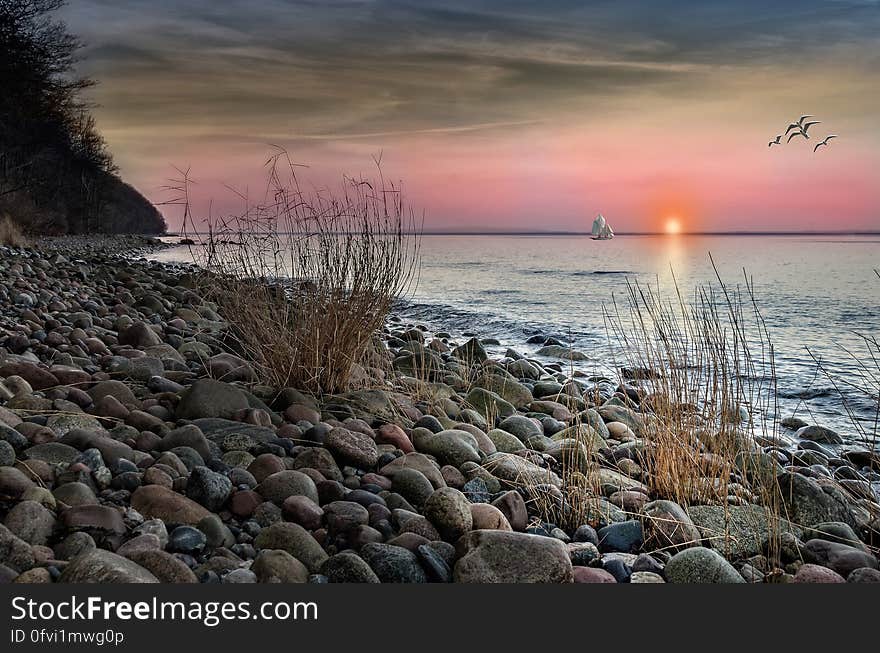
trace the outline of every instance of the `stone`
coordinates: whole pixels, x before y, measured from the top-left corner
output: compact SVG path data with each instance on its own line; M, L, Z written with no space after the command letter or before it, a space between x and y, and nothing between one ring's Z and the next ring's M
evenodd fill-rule
M486 470L499 479L506 482L510 486L518 487L522 486L533 487L537 485L546 484L560 487L562 483L558 475L548 469L540 467L519 456L500 452L488 456L483 466Z
M26 491L35 485L33 481L26 476L23 472L14 467L5 467L0 467L0 499L17 499Z
M867 549L858 537L852 527L847 524L840 522L828 522L816 524L811 528L805 529L802 539L806 542L815 539L821 539L841 543L867 551Z
M455 582L480 583L568 583L573 581L572 565L566 546L560 540L536 535L494 530L469 531L456 545L458 558L453 571Z
M411 551L403 547L379 543L367 543L361 549L360 554L378 578L383 583L427 583L427 577L419 562L418 557Z
M841 575L834 571L823 566L807 563L800 566L795 574L793 581L795 583L845 583L846 581Z
M578 566L573 568L573 582L578 583L605 584L618 583L613 575L604 569Z
M328 449L346 462L362 469L373 469L378 461L379 456L375 441L369 436L359 432L340 427L335 427L326 435L325 445Z
M520 532L525 531L528 524L528 515L525 502L521 495L515 491L511 490L504 493L492 501L491 505L497 508L504 515L512 529Z
M84 530L94 537L108 537L117 543L127 530L121 511L108 506L93 504L85 504L68 508L61 513L61 520L68 531Z
M500 429L492 429L486 434L493 443L497 451L508 453L514 453L527 447L517 437L507 432Z
M434 491L426 501L424 507L424 514L437 529L443 539L452 542L471 530L473 522L470 507L470 503L463 493L453 488L446 487Z
M162 343L160 336L146 324L142 322L135 322L119 333L119 344L128 345L136 349L143 349L149 347L158 345Z
M429 582L446 583L452 582L452 570L449 563L442 553L433 544L422 544L417 547L416 553L428 578Z
M65 567L57 582L64 583L95 583L99 584L114 583L158 583L159 579L147 569L132 561L109 551L96 549L77 556Z
M428 479L419 471L413 468L399 468L388 473L392 481L392 490L402 496L415 507L421 508L434 491L434 487Z
M798 429L795 434L795 437L806 440L823 444L844 444L844 438L836 432L828 428L816 425L809 425Z
M878 561L875 556L860 549L841 543L817 539L812 539L805 544L802 551L805 562L821 565L833 570L845 578L856 569L865 567L874 569L878 569Z
M854 526L854 519L842 492L825 491L822 486L816 480L794 472L782 472L777 478L788 518L794 523L804 527L810 527L823 522L841 522Z
M52 536L56 522L55 516L41 504L34 501L23 501L13 506L9 511L3 524L15 535L31 545L46 545Z
M530 438L537 436L543 436L543 430L536 420L517 414L516 414L506 418L499 423L498 428L514 436L521 442L528 442Z
M142 551L151 550L160 550L162 546L157 535L150 533L143 533L133 537L122 544L115 552L119 555L131 559L131 555Z
M321 573L328 578L329 583L380 583L379 578L363 558L351 551L343 551L327 559L321 567Z
M180 419L186 419L193 420L201 418L229 418L237 411L247 409L249 405L246 395L238 388L229 384L211 379L203 378L196 381L181 394L176 410L176 416Z
M309 569L298 559L285 550L275 549L263 549L256 557L251 567L259 582L264 583L278 582L283 583L308 583Z
M194 501L167 488L158 485L140 486L131 496L131 506L147 518L157 518L166 523L196 525L211 512Z
M459 469L466 462L480 463L479 447L473 435L466 431L458 429L448 429L435 434L426 429L416 428L413 433L413 443L417 451L431 455L438 459L441 464L449 464Z
M207 542L207 536L201 531L193 526L185 525L176 527L169 535L168 549L173 552L177 552L192 555L196 555L202 552Z
M283 503L282 508L285 515L289 521L299 524L308 530L316 530L321 527L324 512L320 506L314 501L308 497L301 495L294 495L286 498Z
M285 470L267 476L256 488L256 492L269 501L281 504L290 496L306 496L314 502L319 503L318 491L314 481L306 474L300 471L290 470Z
M342 482L344 478L342 473L329 450L322 447L311 447L296 457L294 464L294 469L299 470L305 468L310 468L319 471L325 478L337 481Z
M704 583L742 583L746 582L736 569L715 550L703 547L692 547L679 552L670 559L664 570L667 582L683 584Z
M470 506L472 521L472 530L479 530L490 529L509 531L513 530L505 515L496 507L487 503L475 503Z
M687 547L699 545L702 537L699 530L685 511L679 504L668 500L657 500L645 504L643 511L645 517L644 521L645 541L647 548L677 551Z
M851 583L880 583L880 570L869 568L860 568L852 571L846 578L846 582Z
M209 459L212 455L212 449L207 439L202 431L195 424L187 424L172 430L163 436L157 448L161 451L167 451L184 446L192 448L200 454L203 459Z
M349 501L335 501L328 504L323 507L328 533L331 537L338 535L345 535L359 526L368 524L369 520L369 514L367 509L363 506L357 503Z
M378 430L376 440L377 444L388 444L396 447L405 453L413 453L415 450L411 441L402 428L395 424L383 424Z
M777 519L762 506L748 504L743 506L692 506L687 510L690 517L709 547L732 559L742 559L761 554L767 550L772 538L778 533L787 533L800 534L800 529L783 519Z
M598 548L592 542L572 542L565 545L567 549L573 566L589 566L601 558Z
M382 467L379 471L380 474L389 478L393 478L395 471L401 468L410 468L415 469L421 473L430 482L433 489L437 489L446 485L444 477L437 465L432 459L421 453L412 453L400 456Z
M0 524L0 563L5 565L20 573L31 569L35 564L34 552L29 544L10 531L6 526Z
M632 584L662 584L666 582L660 574L648 571L638 571L631 574L629 582Z
M145 550L132 553L128 557L133 561L153 574L161 583L176 584L191 584L198 583L198 579L192 570L180 559L162 550Z
M197 466L192 471L189 477L186 488L186 496L213 512L217 512L222 508L232 491L232 483L229 478L202 466Z
M599 548L602 552L611 552L634 553L641 549L644 542L643 524L637 520L629 520L610 524L598 530Z
M493 423L497 417L504 418L510 417L516 413L516 407L496 393L479 387L473 387L465 398L466 404L475 411L489 423Z
M307 567L310 573L319 573L321 566L328 556L311 534L300 525L287 522L277 522L261 530L254 540L255 546L259 549L279 549L285 551L299 560Z

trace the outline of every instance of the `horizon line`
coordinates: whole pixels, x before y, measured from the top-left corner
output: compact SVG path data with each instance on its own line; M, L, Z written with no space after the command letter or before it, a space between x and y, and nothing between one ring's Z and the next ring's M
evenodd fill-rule
M614 237L625 236L666 236L670 237L691 236L880 236L880 230L848 230L826 231L699 231L671 234L661 231L647 231L617 232ZM563 230L537 231L498 231L478 230L474 231L454 230L446 231L440 230L413 231L401 232L405 235L440 236L592 236L591 231L567 231ZM184 237L188 235L198 236L210 234L207 232L186 232L176 231L157 235L161 237ZM234 232L226 235L232 236ZM282 234L286 232L276 232Z

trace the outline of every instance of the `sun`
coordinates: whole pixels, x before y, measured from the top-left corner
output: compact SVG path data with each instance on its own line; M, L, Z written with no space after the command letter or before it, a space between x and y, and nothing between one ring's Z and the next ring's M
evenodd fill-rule
M670 217L666 219L665 228L665 233L668 235L676 235L681 233L681 225L680 220L676 217Z

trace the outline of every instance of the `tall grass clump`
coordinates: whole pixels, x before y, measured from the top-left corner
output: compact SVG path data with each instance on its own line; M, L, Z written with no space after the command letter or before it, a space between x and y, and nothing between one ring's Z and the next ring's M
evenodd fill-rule
M0 217L0 245L14 247L23 247L27 245L28 241L19 227L8 215Z
M667 300L659 289L629 282L626 303L606 311L606 320L624 366L635 373L642 398L640 408L645 423L642 456L643 480L653 497L670 499L683 506L708 505L723 506L728 519L731 506L759 505L755 526L768 532L768 554L778 545L783 507L775 460L762 452L761 446L783 446L787 444L777 431L777 382L774 349L750 279L744 271L744 283L731 288L722 280L715 267L716 282L696 287L691 298L686 299L674 278L673 298ZM729 543L729 532L709 535Z
M282 150L267 162L268 182L264 201L254 203L242 195L246 207L242 214L206 220L203 248L193 248L195 260L207 272L205 294L218 304L225 319L232 324L236 347L253 363L262 382L278 388L290 386L320 394L343 392L354 386L373 385L380 381L388 362L376 340L394 300L406 292L417 274L420 227L398 188L384 179L377 160L377 179L344 178L339 191L304 189L297 176L297 168ZM185 231L196 227L189 209L186 180L176 188L184 191Z

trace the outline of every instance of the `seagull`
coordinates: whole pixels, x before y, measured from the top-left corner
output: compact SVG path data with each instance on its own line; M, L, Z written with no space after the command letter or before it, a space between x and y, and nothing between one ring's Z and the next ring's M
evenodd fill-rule
M790 124L787 128L785 134L787 135L792 129L796 129L800 130L803 128L803 124L806 119L814 116L809 114L805 114L800 117L797 121Z
M780 134L776 136L774 140L773 140L768 143L768 147L772 147L772 145L781 145L781 139L784 135Z
M813 125L822 123L820 122L822 121L812 121L805 123L801 128L801 130L808 139L809 137L807 133L808 129Z
M829 141L834 138L838 137L837 135L833 134L826 136L826 138L821 142L817 144L814 148L814 154L822 145L827 146Z
M797 136L802 136L806 139L809 139L809 136L802 130L798 130L800 131L793 132L788 138L787 142L790 143L793 138Z

